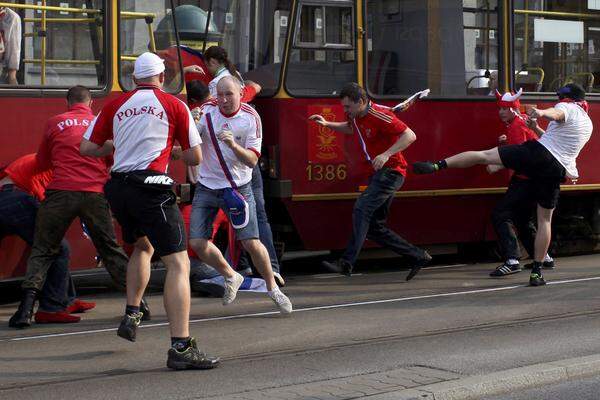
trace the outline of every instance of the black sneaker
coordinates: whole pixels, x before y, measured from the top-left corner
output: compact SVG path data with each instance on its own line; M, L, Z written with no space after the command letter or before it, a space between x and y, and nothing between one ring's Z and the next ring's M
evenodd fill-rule
M136 340L136 329L140 324L143 316L141 312L130 315L126 313L122 319L119 327L117 333L118 336L130 341L135 342Z
M519 264L510 264L504 263L496 268L496 269L489 274L492 277L500 277L508 275L517 273L522 271L522 269Z
M432 258L427 252L425 252L425 256L421 259L417 260L413 265L409 273L406 278L406 281L409 281L414 278L421 269L423 266L427 265L431 262Z
M530 276L529 286L539 286L546 285L546 283L542 275L537 273L532 273Z
M196 342L194 338L191 338L189 347L182 351L178 351L174 348L170 348L168 352L167 367L175 370L196 369L212 369L219 365L220 361L219 357L208 356L197 348Z
M348 276L352 276L353 265L342 259L333 262L324 261L320 264L330 272L343 274Z
M142 321L150 321L151 319L151 314L148 303L147 302L145 298L142 298L141 302L140 303L139 309L142 314L141 322Z
M544 261L542 264L542 268L545 269L553 269L555 268L555 264L553 259L552 261ZM533 262L525 265L524 264L524 269L526 269L531 270L533 267Z

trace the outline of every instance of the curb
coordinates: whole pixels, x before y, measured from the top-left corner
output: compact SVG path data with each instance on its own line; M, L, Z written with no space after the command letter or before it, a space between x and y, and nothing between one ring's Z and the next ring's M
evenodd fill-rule
M546 384L554 384L570 380L592 376L600 373L600 354L544 363L511 369L480 376L471 376L466 378L432 384L394 392L362 397L367 400L468 400L506 393L514 390L530 388Z

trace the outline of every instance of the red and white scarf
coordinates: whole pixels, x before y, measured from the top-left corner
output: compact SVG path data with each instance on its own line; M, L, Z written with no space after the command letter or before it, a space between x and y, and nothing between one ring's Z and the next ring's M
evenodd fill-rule
M569 103L573 103L579 106L587 113L589 112L589 105L586 100L576 101L575 100L568 98L563 98L565 99L561 99L560 102Z

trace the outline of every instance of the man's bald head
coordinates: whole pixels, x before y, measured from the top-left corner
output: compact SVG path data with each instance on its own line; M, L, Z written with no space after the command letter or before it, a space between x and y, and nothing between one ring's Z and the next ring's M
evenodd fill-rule
M217 88L217 99L219 107L224 114L231 114L235 112L241 107L242 88L239 80L231 76L225 76L218 81Z
M224 88L233 85L233 89L241 92L242 88L241 84L238 79L232 76L226 76L222 78L218 81L217 88L218 91L220 87Z

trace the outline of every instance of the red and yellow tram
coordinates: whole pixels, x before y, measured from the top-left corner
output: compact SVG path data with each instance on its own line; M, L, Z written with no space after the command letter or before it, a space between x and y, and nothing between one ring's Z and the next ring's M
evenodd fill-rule
M23 28L22 56L17 85L0 85L0 163L6 163L37 148L47 118L64 110L66 88L77 83L93 88L96 111L108 98L131 88L132 61L144 50L158 51L184 45L200 51L215 43L225 47L243 75L264 87L256 103L264 125L263 160L266 194L276 239L286 244L286 250L328 250L344 248L349 233L352 203L367 181L368 173L356 138L342 136L308 122L306 117L317 112L335 120L344 118L336 93L346 81L360 82L376 102L392 106L416 91L429 88L432 93L400 116L417 133L418 139L405 153L407 160L436 159L467 149L483 149L495 146L502 129L492 91L496 86L503 90L521 87L526 91L523 102L549 107L555 99L554 91L564 83L575 81L587 88L593 122L600 122L597 105L600 79L600 3L586 0L325 0L41 0L0 2L20 14ZM491 209L508 182L507 174L488 175L483 167L428 176L409 175L393 206L390 222L393 228L415 244L448 249L494 240L490 220ZM600 140L595 134L578 159L581 178L574 184L566 184L555 222L560 251L595 250L600 232L600 170L593 161L600 148ZM27 247L16 238L4 238L0 251L0 280L22 276ZM73 247L72 269L94 266L94 248L75 223L67 235ZM177 93L183 91L181 57L169 61L168 92ZM174 175L181 179L183 168L174 164Z

